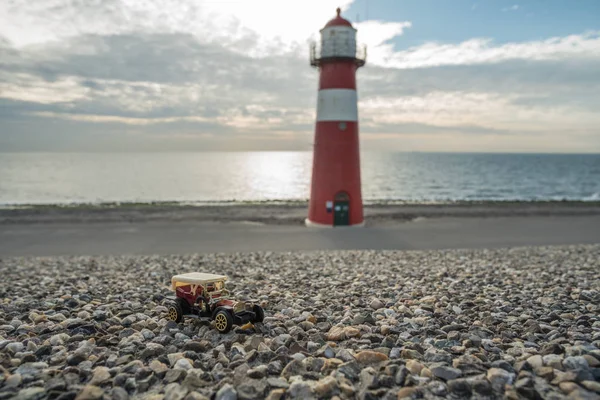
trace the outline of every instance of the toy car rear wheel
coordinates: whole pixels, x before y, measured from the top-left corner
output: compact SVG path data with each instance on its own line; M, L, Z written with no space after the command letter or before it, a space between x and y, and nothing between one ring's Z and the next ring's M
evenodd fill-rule
M253 320L253 322L263 322L264 318L264 311L262 307L258 305L254 305L253 308L254 314L255 312L255 317Z
M179 302L175 302L169 306L167 313L167 318L177 323L181 322L183 319L183 311L181 306Z
M230 331L233 325L233 318L227 311L221 310L217 312L214 318L215 326L217 330L221 333L226 333Z

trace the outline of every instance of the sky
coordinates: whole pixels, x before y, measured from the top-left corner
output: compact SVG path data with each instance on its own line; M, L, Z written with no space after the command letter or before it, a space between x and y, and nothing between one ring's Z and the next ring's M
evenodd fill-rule
M361 150L469 152L600 152L600 0L449 0L96 0L3 0L0 4L0 151L238 151L253 150L312 151L319 71L309 65L309 43L318 39L319 31L334 15L338 6L358 31L357 42L367 46L367 64L357 72Z

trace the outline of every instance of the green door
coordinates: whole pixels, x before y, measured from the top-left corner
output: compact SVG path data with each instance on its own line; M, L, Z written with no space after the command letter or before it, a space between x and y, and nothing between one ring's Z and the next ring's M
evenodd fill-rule
M334 226L345 226L349 225L350 221L349 214L349 201L335 201L334 206Z

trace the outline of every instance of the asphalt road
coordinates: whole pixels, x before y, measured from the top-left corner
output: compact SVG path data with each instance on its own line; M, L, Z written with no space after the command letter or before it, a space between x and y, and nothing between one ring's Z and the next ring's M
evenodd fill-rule
M300 226L261 226L237 224L216 224L192 222L173 222L66 224L8 224L0 226L0 257L26 256L155 254L180 254L218 252L279 251L345 249L401 249L492 248L535 245L585 244L600 243L600 216L551 216L545 217L475 218L446 218L425 220L384 227L317 229Z

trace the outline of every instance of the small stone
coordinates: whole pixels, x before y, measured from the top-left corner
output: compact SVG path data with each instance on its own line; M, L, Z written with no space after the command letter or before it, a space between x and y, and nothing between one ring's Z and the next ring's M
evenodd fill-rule
M398 400L402 399L409 398L412 396L416 389L415 387L404 387L400 389L397 394L397 398Z
M587 362L589 367L594 368L600 367L600 360L592 355L586 354L582 356L582 357L586 359Z
M267 380L267 384L271 387L276 388L280 388L287 389L289 386L289 384L285 379L281 378L268 378Z
M19 374L15 374L8 376L4 382L5 387L13 387L15 388L21 385L22 381L22 376Z
M544 363L543 364L543 359L541 355L536 355L532 356L527 359L527 363L534 369L542 367Z
M103 390L99 387L92 385L88 385L84 386L75 399L76 400L94 400L101 399L103 395Z
M344 327L334 326L333 325L327 334L327 340L334 341L340 341L345 339L344 331Z
M55 347L60 346L64 344L64 341L62 335L58 334L57 335L53 335L49 340L50 344Z
M288 379L292 376L303 374L301 373L305 371L305 368L301 361L297 360L293 360L287 364L284 368L281 374L283 377Z
M594 381L582 381L581 384L582 386L591 391L598 393L600 393L600 382Z
M360 352L356 356L356 360L360 363L364 365L374 364L377 363L388 360L388 356L382 353L369 350L365 350Z
M408 360L406 363L406 367L410 372L411 374L419 376L424 366L423 364L415 360Z
M171 383L166 386L165 387L164 391L165 395L164 396L164 400L183 400L190 390L186 387L177 383Z
M401 358L404 359L413 359L418 360L422 358L422 356L418 351L410 349L403 349L401 353Z
M545 366L552 367L552 368L562 370L563 368L562 364L563 358L561 355L553 354L543 355L543 363Z
M342 348L337 352L336 357L337 358L345 362L348 362L353 361L356 359L354 355L347 349Z
M233 386L230 384L225 384L219 390L216 395L215 400L237 400L237 393Z
M383 308L385 306L383 302L380 300L376 298L375 298L371 301L370 306L370 307L376 310Z
M397 347L393 347L390 352L389 357L391 359L399 359L401 356L401 348Z
M179 369L171 369L173 370L168 370L165 376L164 381L167 383L181 382L185 377L187 374L185 370Z
M160 376L163 376L168 370L168 366L163 363L157 360L153 360L149 365L149 368L156 374Z
M318 395L322 397L327 397L331 394L337 389L338 385L337 380L330 376L326 376L328 377L323 378L316 383L314 387L314 392Z
M502 388L506 384L511 384L515 376L515 375L503 369L499 368L490 368L487 373L487 378L493 387L498 388Z
M462 375L462 371L456 368L445 366L439 366L431 368L432 375L438 378L440 378L446 381L453 380L458 378Z
M445 397L447 393L447 387L443 382L439 381L431 381L431 382L427 384L427 389L436 396L443 397Z
M447 382L448 391L455 394L460 397L464 397L466 398L470 397L471 393L471 387L466 379L457 379L455 380L451 380Z
M66 361L68 365L73 366L77 366L88 358L85 355L77 353L68 356Z
M246 379L239 385L236 388L239 399L262 399L267 389L267 385L265 380Z
M564 392L562 393L568 394L580 388L577 384L573 382L567 381L568 382L563 382L559 383L559 388Z
M267 370L268 374L273 375L280 375L283 369L283 368L282 364L280 360L276 360L271 362L267 365Z
M106 367L100 366L95 368L93 374L92 378L90 382L91 385L99 385L106 382L111 379L111 375L108 368Z
M339 366L338 371L339 372L343 374L346 378L352 381L354 381L358 378L361 371L361 368L359 364L355 361L351 361L343 364Z
M360 336L360 331L354 327L348 326L344 327L338 326L332 326L327 334L327 340L332 341L342 341L351 338Z
M172 353L167 355L167 359L169 360L170 366L174 366L178 360L183 359L184 357L183 353Z
M471 386L473 391L474 392L481 396L487 396L491 394L493 392L492 387L489 381L484 379L476 379L471 382Z
M30 388L21 389L16 396L12 397L2 397L7 399L9 398L13 398L16 400L36 400L45 398L45 389L38 387L32 387ZM6 392L9 394L11 392Z
M587 370L589 369L589 365L587 360L582 356L575 356L571 357L568 357L563 360L563 366L568 370Z
M314 399L312 387L306 382L301 380L299 381L293 382L287 390L287 392L290 396L290 398L305 399Z
M536 375L545 379L550 382L554 377L554 369L550 367L540 367L535 370Z
M268 368L266 365L261 365L247 371L247 373L248 377L256 379L260 379L266 376Z
M272 389L269 394L266 398L266 400L279 400L283 397L285 393L285 389Z
M410 372L406 367L401 365L402 366L399 366L395 374L394 379L395 384L400 386L404 386L407 376L409 376Z
M177 360L173 368L174 369L189 370L193 368L193 366L190 361L190 360L183 358L178 360Z
M110 391L110 396L111 400L128 400L129 396L126 390L120 387L115 387Z
M335 353L332 348L328 345L326 345L317 351L316 356L318 357L333 358L335 357Z
M211 347L211 343L206 340L199 341L191 340L187 342L186 342L184 346L183 345L183 350L188 351L200 352L204 352L210 349Z
M9 343L5 348L11 355L15 355L17 353L22 351L25 347L22 343L18 342L12 342L14 343Z

